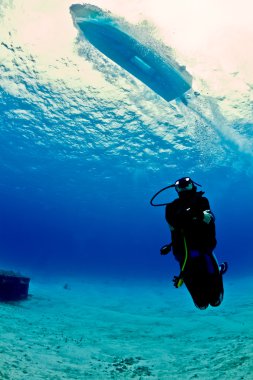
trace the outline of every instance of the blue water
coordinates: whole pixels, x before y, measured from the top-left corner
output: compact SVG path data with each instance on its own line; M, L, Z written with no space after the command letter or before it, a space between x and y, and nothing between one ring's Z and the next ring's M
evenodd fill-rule
M215 253L219 261L228 260L230 267L228 276L243 276L251 271L253 260L252 219L253 211L252 194L253 190L252 167L252 110L250 102L239 103L239 115L228 120L220 107L222 101L205 93L198 96L191 91L188 95L188 107L176 100L169 103L165 101L89 45L75 36L71 39L72 53L53 53L52 41L49 54L44 44L42 53L35 49L40 47L40 40L31 42L26 38L21 38L29 8L23 4L25 11L19 13L19 24L15 24L12 18L15 6L7 1L1 5L2 29L0 47L1 64L0 95L1 160L0 173L0 246L2 268L20 270L28 274L67 274L96 276L163 278L179 270L172 257L159 257L159 247L170 241L170 234L164 218L164 210L150 207L149 201L154 192L187 174L203 186L216 218L218 245ZM172 189L167 196L167 200L175 199L176 194ZM67 6L66 7L66 16L76 32Z

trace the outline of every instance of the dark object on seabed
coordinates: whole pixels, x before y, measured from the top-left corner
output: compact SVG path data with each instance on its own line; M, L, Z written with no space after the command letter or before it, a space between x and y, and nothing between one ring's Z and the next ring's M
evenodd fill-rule
M27 298L28 296L28 292L29 288L30 278L28 277L23 276L18 273L12 272L13 271L8 271L0 270L0 301L14 301L23 300Z

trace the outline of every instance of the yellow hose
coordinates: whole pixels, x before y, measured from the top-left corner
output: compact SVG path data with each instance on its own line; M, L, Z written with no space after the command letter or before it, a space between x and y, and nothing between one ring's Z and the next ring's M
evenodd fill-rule
M184 281L183 282L183 278L181 278L183 272L188 258L188 250L186 240L184 234L183 236L184 246L185 252L185 256L183 264L181 269L180 276L179 280L178 281L177 287L181 287Z

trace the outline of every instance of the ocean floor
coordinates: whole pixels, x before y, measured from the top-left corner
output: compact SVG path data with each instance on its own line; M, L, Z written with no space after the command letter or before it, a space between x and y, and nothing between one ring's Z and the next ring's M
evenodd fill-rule
M175 290L170 281L165 281L150 283L146 280L138 283L130 279L112 280L84 278L80 281L61 279L45 283L32 279L29 300L18 303L0 303L1 324L0 329L1 342L0 349L0 379L18 380L27 379L31 380L96 379L157 379L176 380L199 379L203 380L226 379L230 380L253 379L253 283L252 278L231 280L227 274L225 279L225 298L222 306L201 311L195 308L184 286Z

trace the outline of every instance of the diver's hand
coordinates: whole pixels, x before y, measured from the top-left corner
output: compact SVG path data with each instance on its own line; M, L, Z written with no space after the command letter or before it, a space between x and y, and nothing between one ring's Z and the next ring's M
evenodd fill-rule
M207 224L209 224L213 218L213 216L210 210L207 210L203 211L203 221Z
M178 285L180 277L178 276L174 276L173 279L173 284L175 288L178 288Z
M178 288L182 286L183 282L183 278L180 276L174 276L173 281L174 287Z
M167 244L160 248L160 254L162 255L166 255L171 251L172 243L168 244Z

